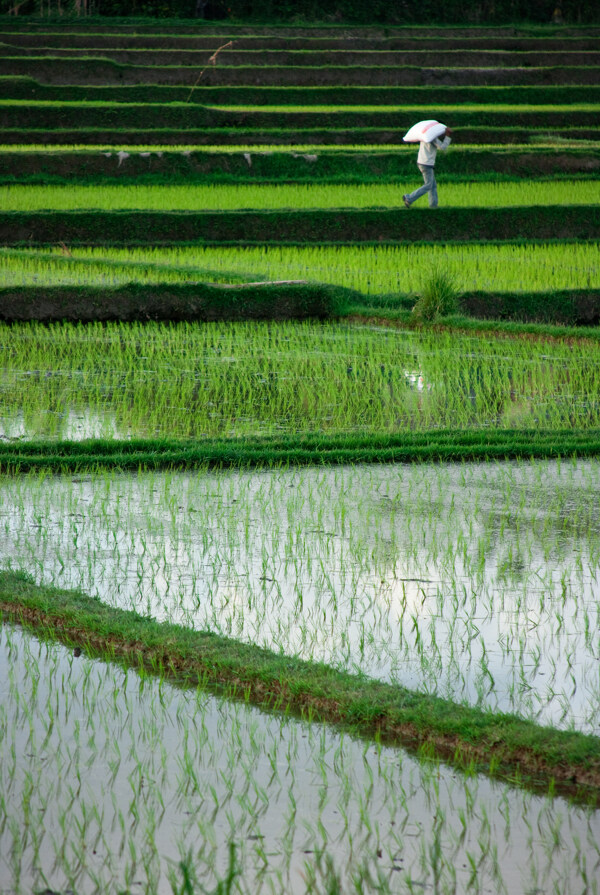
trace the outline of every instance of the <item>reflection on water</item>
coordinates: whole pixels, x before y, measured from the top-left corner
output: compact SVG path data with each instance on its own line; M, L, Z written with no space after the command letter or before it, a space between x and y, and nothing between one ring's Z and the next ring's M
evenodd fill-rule
M195 867L205 891L214 891L215 876L224 877L230 841L235 845L241 873L236 891L304 894L315 877L313 892L326 893L326 864L330 860L345 892L410 893L524 893L559 892L563 895L597 894L600 875L600 812L576 808L559 799L545 799L427 762L419 763L401 751L356 741L325 726L305 724L216 699L200 691L183 691L74 654L59 645L43 645L7 625L0 629L0 885L1 893L64 892L69 889L83 895L123 891L168 895L181 857Z
M80 476L0 478L0 565L28 570L38 581L80 589L120 606L354 670L461 701L512 712L547 723L600 733L600 582L600 476L597 462L556 462L359 467L243 472L111 474Z

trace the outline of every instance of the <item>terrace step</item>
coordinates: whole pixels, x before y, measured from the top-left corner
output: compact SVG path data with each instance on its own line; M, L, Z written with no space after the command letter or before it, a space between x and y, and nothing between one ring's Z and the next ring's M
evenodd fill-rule
M269 67L243 66L237 67L209 66L202 76L202 86L222 86L231 85L283 87L289 85L309 87L320 87L328 85L395 86L519 86L557 84L599 85L600 81L600 66L566 66L519 68L504 68L500 66L487 68L402 66L355 66L337 67L329 65L325 67ZM74 85L79 84L100 85L165 84L186 85L190 88L197 83L201 66L160 66L126 65L106 59L82 58L26 57L0 57L0 75L20 75L32 77L40 83Z
M0 99L25 99L29 101L141 103L170 103L179 102L215 106L325 105L342 107L346 105L456 105L469 103L492 106L497 104L558 105L582 105L582 95L579 85L513 87L400 87L392 86L374 87L348 86L310 87L265 87L257 86L207 87L202 81L192 93L189 86L174 86L150 84L134 86L96 86L41 84L28 76L0 76ZM600 103L600 84L586 86L585 104Z
M371 128L357 129L316 128L260 129L243 128L231 129L212 128L164 129L97 128L59 129L2 129L3 145L64 146L85 144L107 146L240 146L292 146L297 145L354 147L359 146L402 146L402 135L408 126L405 119L396 126L385 129ZM600 128L552 128L551 133L542 128L535 132L528 128L464 127L459 131L462 144L479 145L525 145L529 143L545 143L579 141L586 143L600 140Z
M272 211L202 212L140 212L136 211L108 212L98 210L89 212L0 212L0 242L5 245L117 245L197 243L209 244L226 243L252 244L323 243L447 242L480 240L487 241L506 241L544 239L580 239L591 240L600 238L600 206L553 206L490 208L347 209Z
M370 37L363 32L333 37L281 37L274 34L261 36L229 34L164 35L115 34L62 32L29 34L0 30L0 43L8 47L86 49L94 51L115 50L202 50L210 56L227 37L235 42L234 51L251 50L285 50L387 51L432 50L438 52L457 50L485 51L490 50L510 52L537 51L587 51L600 49L600 36L542 37L458 37L390 36Z
M391 37L419 38L424 34L422 25L351 26L346 24L329 26L320 25L304 27L284 25L237 24L197 19L185 21L171 20L167 22L149 19L135 22L114 18L79 18L75 21L52 22L47 19L36 20L32 17L27 19L17 17L3 19L2 28L3 33L26 34L86 35L98 33L109 35L179 35L188 37L192 34L200 36L224 36L228 38L244 36L308 38L360 38L383 39ZM447 38L513 38L517 37L530 38L600 37L600 26L590 25L573 25L551 26L524 24L491 26L441 26L427 25L427 36L435 40Z
M514 132L520 129L555 128L562 132L568 129L583 133L596 130L600 119L600 107L549 110L521 109L513 107L498 111L493 108L424 107L413 106L379 110L375 108L352 110L333 108L313 111L260 108L248 109L221 109L193 104L108 104L99 106L85 103L67 103L52 105L31 103L15 104L0 103L0 126L3 130L19 128L25 130L70 128L77 120L77 130L110 128L149 129L244 129L282 133L288 130L323 129L327 132L343 129L360 134L371 128L406 131L415 120L435 114L444 120L451 121L454 128L468 128L476 131L482 128L497 128L502 142L502 132Z
M223 48L215 65L219 69L246 66L261 69L272 66L281 67L353 67L416 66L454 68L512 68L568 66L600 66L600 50L571 50L514 52L457 49L378 51L330 50L326 51L257 49L253 50L239 50L235 47ZM35 59L51 57L56 62L74 58L108 60L125 65L168 66L193 66L202 67L209 64L211 52L204 50L153 49L65 48L38 47L34 58L29 47L0 44L1 61L25 57Z
M405 147L401 151L373 152L324 151L320 152L237 152L177 151L114 152L88 151L82 152L56 151L0 152L0 183L36 182L43 183L68 181L99 182L165 182L360 182L398 180L415 175L413 148ZM463 148L458 145L444 159L444 175L471 179L478 175L500 174L528 178L561 174L592 174L600 171L600 150L548 149L527 149L521 146L515 151Z

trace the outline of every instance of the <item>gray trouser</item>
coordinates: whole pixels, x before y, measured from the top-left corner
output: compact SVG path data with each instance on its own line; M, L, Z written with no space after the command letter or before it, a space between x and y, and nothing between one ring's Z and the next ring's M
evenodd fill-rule
M418 167L423 177L424 185L414 191L407 196L408 201L411 204L422 195L429 193L428 201L431 208L438 206L438 197L436 179L435 181L434 167L425 165L418 164Z

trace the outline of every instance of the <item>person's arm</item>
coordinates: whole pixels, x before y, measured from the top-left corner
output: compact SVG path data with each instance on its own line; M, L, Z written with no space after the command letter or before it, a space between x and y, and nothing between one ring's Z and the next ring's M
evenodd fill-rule
M451 138L449 136L445 136L443 140L440 140L438 137L434 142L436 148L443 151L447 149L451 142Z
M451 142L452 128L446 127L444 134L444 141L438 141L438 149L445 150L447 149Z

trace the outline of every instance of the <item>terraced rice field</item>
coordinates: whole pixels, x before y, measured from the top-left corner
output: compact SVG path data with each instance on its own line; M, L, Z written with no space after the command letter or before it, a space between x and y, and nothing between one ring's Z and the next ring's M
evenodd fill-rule
M7 15L0 23L0 567L0 893L347 893L600 893L600 312L599 193L600 28L386 29L255 27L206 22L35 21ZM404 206L402 197L420 184L415 147L401 144L406 129L423 118L439 118L454 129L452 147L437 158L440 207ZM439 274L452 282L463 303L429 325L411 309Z

